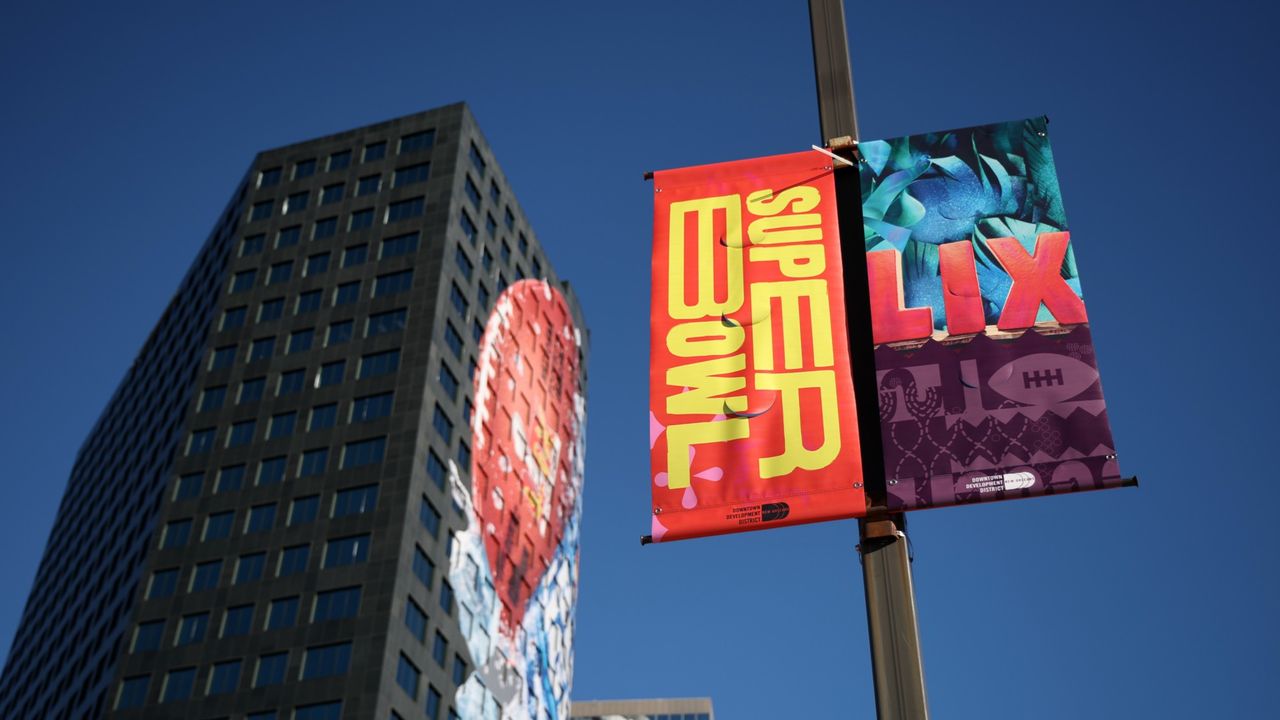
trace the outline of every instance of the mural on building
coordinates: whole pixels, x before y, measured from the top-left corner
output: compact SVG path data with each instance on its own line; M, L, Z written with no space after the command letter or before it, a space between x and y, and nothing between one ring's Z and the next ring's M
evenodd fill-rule
M500 295L486 324L474 379L476 403L471 420L473 450L469 490L455 464L450 470L453 499L470 523L454 537L448 574L458 601L459 619L474 669L455 697L456 709L463 718L567 719L572 671L573 622L578 580L578 556L585 439L585 400L580 373L582 335L563 296L544 280L520 280Z

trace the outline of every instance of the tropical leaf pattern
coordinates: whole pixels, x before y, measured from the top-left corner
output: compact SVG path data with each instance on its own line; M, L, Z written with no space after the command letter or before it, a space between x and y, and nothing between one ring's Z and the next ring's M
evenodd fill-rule
M865 251L893 249L902 254L905 306L932 308L936 330L946 329L938 246L950 242L972 242L987 323L996 324L1012 282L985 242L990 238L1016 237L1030 254L1040 233L1068 230L1047 130L1047 117L859 143ZM1073 251L1069 247L1061 272L1069 287L1081 294ZM1053 321L1052 315L1042 306L1036 321Z

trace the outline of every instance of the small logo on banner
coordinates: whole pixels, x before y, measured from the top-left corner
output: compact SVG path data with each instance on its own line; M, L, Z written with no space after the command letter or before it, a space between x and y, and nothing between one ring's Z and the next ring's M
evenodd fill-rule
M782 502L770 503L762 505L761 512L761 520L764 522L775 521L785 519L789 514L789 507L787 503Z
M782 520L789 516L790 509L788 504L784 502L778 502L759 505L738 506L731 509L725 516L726 520L739 525L749 525Z
M1028 472L1017 472L1013 473L979 476L970 478L963 487L966 491L984 494L996 492L1021 490L1031 487L1035 484L1035 474Z

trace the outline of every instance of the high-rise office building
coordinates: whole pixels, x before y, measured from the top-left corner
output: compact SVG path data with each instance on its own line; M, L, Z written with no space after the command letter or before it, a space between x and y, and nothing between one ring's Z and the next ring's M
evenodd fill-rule
M584 440L587 337L580 309L568 284L559 281L466 106L457 104L258 154L155 328L79 452L0 681L0 718L151 718L319 720L334 718L562 718L568 715Z
M679 698L675 699L649 699L573 702L570 720L714 720L714 712L710 698Z

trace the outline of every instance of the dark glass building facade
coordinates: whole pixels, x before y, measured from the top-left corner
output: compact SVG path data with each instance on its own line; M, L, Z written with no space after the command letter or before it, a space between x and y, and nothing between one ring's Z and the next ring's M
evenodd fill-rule
M587 331L569 284L559 281L467 107L458 104L260 153L79 453L0 681L0 717L267 719L567 717L584 443Z
M679 698L675 699L652 699L593 701L581 701L573 703L570 720L714 720L714 713L711 700L707 698Z

